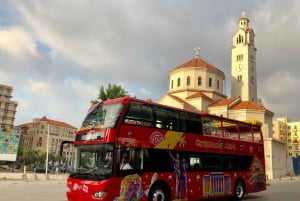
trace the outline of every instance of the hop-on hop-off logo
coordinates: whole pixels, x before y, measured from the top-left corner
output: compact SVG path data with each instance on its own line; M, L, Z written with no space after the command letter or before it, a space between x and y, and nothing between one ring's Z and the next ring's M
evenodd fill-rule
M160 132L156 131L152 133L150 137L150 141L153 145L157 145L161 143L164 139L164 137Z

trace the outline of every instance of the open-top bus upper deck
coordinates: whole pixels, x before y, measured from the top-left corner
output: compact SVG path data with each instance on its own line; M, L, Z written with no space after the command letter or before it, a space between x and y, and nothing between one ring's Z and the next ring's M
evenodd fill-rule
M75 144L103 142L110 143L118 143L125 146L141 146L149 148L174 149L179 149L184 148L187 143L190 151L197 151L204 148L210 152L224 152L229 153L239 151L238 148L248 145L262 147L263 143L263 138L260 127L261 123L255 120L248 120L244 122L212 115L202 112L193 112L149 102L127 97L112 100L99 104L90 111L83 123L81 128L77 134ZM242 154L251 154L252 148L243 150Z

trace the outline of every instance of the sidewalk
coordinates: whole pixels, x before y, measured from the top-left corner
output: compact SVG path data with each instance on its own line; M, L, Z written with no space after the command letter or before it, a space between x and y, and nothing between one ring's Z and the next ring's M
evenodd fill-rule
M19 180L4 180L0 179L0 200L3 201L67 201L66 193L67 189L65 180L59 180L60 177L54 177L55 175L50 176L50 180L45 180L45 175L37 175L42 180L29 180L25 181L17 178Z
M68 176L68 174L49 174L48 172L47 176L45 173L38 173L28 172L25 174L22 172L0 172L0 180L22 180L27 181L46 180L66 180Z

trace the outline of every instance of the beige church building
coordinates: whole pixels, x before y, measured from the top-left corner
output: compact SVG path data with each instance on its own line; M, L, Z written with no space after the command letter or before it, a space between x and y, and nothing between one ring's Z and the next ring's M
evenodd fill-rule
M273 160L277 157L272 154L273 152L280 153L281 143L274 142L272 135L272 120L274 113L264 107L257 97L256 53L255 40L255 35L253 29L249 27L249 19L243 15L239 20L237 29L233 36L232 40L231 75L231 97L227 97L224 92L225 74L220 69L201 58L199 54L199 47L195 47L195 57L187 61L171 70L168 75L169 81L169 90L158 102L162 104L195 111L204 111L209 113L234 119L243 120L256 119L263 123L262 129L265 140L266 172L270 179L276 177L277 166L282 166L287 167L283 164L274 164ZM280 171L280 175L284 174Z

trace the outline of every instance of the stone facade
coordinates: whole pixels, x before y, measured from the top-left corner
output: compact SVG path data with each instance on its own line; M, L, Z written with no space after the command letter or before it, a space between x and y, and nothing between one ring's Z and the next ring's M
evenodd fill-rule
M74 141L77 128L67 123L59 121L49 119L45 117L35 119L31 122L16 126L16 128L21 130L20 149L26 148L32 150L39 151L45 153L47 152L47 145L49 154L53 154L57 157L59 154L60 146L63 141ZM71 157L72 146L70 144L66 144L63 150L63 156L69 161Z

